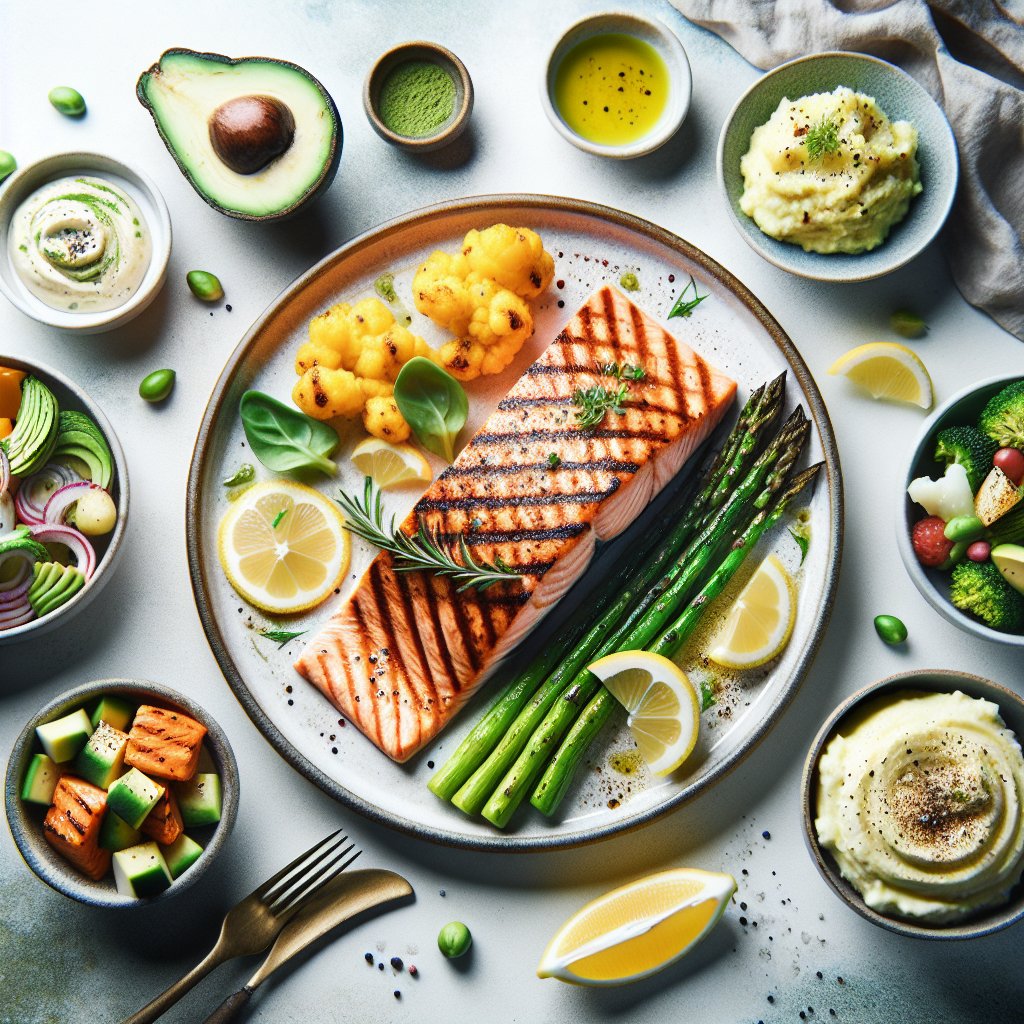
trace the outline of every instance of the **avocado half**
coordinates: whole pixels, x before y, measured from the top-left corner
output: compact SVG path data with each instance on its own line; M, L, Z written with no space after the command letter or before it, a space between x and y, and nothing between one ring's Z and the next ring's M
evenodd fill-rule
M288 61L262 57L229 58L223 55L176 48L165 51L158 62L138 78L137 97L150 113L164 143L190 184L208 204L227 216L250 221L270 221L290 216L325 191L335 176L342 151L343 131L336 104L321 83L306 70Z

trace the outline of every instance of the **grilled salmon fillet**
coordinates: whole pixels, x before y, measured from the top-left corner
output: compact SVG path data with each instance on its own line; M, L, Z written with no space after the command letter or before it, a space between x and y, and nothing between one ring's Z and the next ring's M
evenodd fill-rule
M397 761L405 761L438 734L508 653L585 571L597 541L612 538L629 525L717 425L735 396L736 384L671 335L614 288L604 287L594 294L524 374L449 468L429 487L401 528L412 535L421 521L447 538L464 537L474 556L492 563L499 558L519 572L520 579L457 593L457 584L426 572L397 572L391 554L380 552L348 598L300 655L294 666L381 750ZM620 382L602 369L613 363L642 367L645 379L630 384L622 416L611 411L592 429L579 428L575 391L600 385L616 389ZM561 461L553 468L548 457L554 451Z

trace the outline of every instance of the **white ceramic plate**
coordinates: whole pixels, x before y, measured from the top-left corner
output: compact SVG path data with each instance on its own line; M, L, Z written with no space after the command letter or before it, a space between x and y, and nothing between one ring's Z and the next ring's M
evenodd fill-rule
M216 658L234 691L264 735L289 762L329 794L371 818L427 839L463 846L500 850L570 846L636 827L707 788L733 766L763 737L795 692L824 632L838 575L842 523L840 471L832 431L822 400L804 363L778 324L745 287L706 255L670 233L630 215L581 201L539 196L473 197L414 213L356 238L288 287L242 340L217 383L200 430L189 478L187 528L191 574L199 611ZM500 221L535 228L556 258L555 283L539 301L536 332L506 373L470 383L471 416L463 440L479 427L514 382L595 288L633 270L641 286L631 297L650 314L663 319L692 274L708 298L689 319L666 321L679 337L740 382L740 402L757 385L788 369L787 411L801 401L814 423L806 459L827 464L807 505L812 543L802 568L797 545L781 527L766 539L799 577L799 607L794 635L783 655L769 667L733 679L720 674L720 704L705 714L699 747L680 771L668 779L648 779L635 757L617 758L634 747L623 722L612 724L553 820L523 807L505 832L466 817L428 792L426 781L485 709L495 684L488 684L447 731L406 764L398 766L377 750L290 667L302 639L281 650L257 633L261 628L314 629L330 614L334 602L285 623L268 621L233 592L218 564L215 534L229 503L222 482L247 460L257 465L257 479L272 478L249 453L237 412L240 395L252 386L286 400L295 381L294 350L305 339L308 320L335 302L368 296L381 273L394 273L398 296L408 298L414 269L435 248L457 249L466 231ZM560 616L592 588L603 567L598 563L526 643L535 650ZM362 483L346 456L359 431L343 437L337 479L313 481L327 495ZM416 487L388 495L387 509L404 516L421 492ZM356 539L349 585L359 576L374 552ZM697 663L698 636L680 660L696 677L709 671ZM413 330L438 345L443 335L416 313ZM747 560L751 572L770 545ZM709 625L728 603L727 597L711 612ZM607 547L613 558L622 538Z

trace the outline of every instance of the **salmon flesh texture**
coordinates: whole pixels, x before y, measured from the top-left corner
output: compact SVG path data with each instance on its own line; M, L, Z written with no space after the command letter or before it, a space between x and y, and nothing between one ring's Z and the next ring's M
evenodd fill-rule
M412 535L420 520L446 538L464 537L474 555L491 563L500 558L520 574L520 579L457 593L458 584L424 571L398 572L389 553L379 552L351 594L300 655L294 667L388 756L401 763L417 752L446 726L500 662L587 569L598 540L608 540L627 528L719 423L734 398L736 385L612 287L596 291L537 360L527 370L450 467L427 490L400 528ZM610 411L592 430L578 427L575 391L601 385L614 389L620 381L601 369L611 363L642 367L646 377L630 384L622 416ZM548 457L554 451L561 461L553 468Z

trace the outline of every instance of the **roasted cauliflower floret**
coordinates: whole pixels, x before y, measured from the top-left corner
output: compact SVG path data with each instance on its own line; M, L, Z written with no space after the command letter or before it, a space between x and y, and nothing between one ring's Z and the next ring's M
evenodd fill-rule
M384 304L374 297L353 304L339 303L313 319L309 328L310 339L296 353L295 369L299 377L292 394L294 403L310 416L321 420L362 415L364 426L370 434L390 441L406 440L411 433L392 398L394 382L405 363L418 354L437 362L440 356L421 339L397 322Z
M446 369L463 382L504 370L533 332L534 318L526 300L538 296L551 282L554 270L552 257L545 251L538 235L531 230L498 224L482 231L472 230L466 234L461 253L434 252L417 271L412 284L416 308L456 337L441 348L441 360Z

